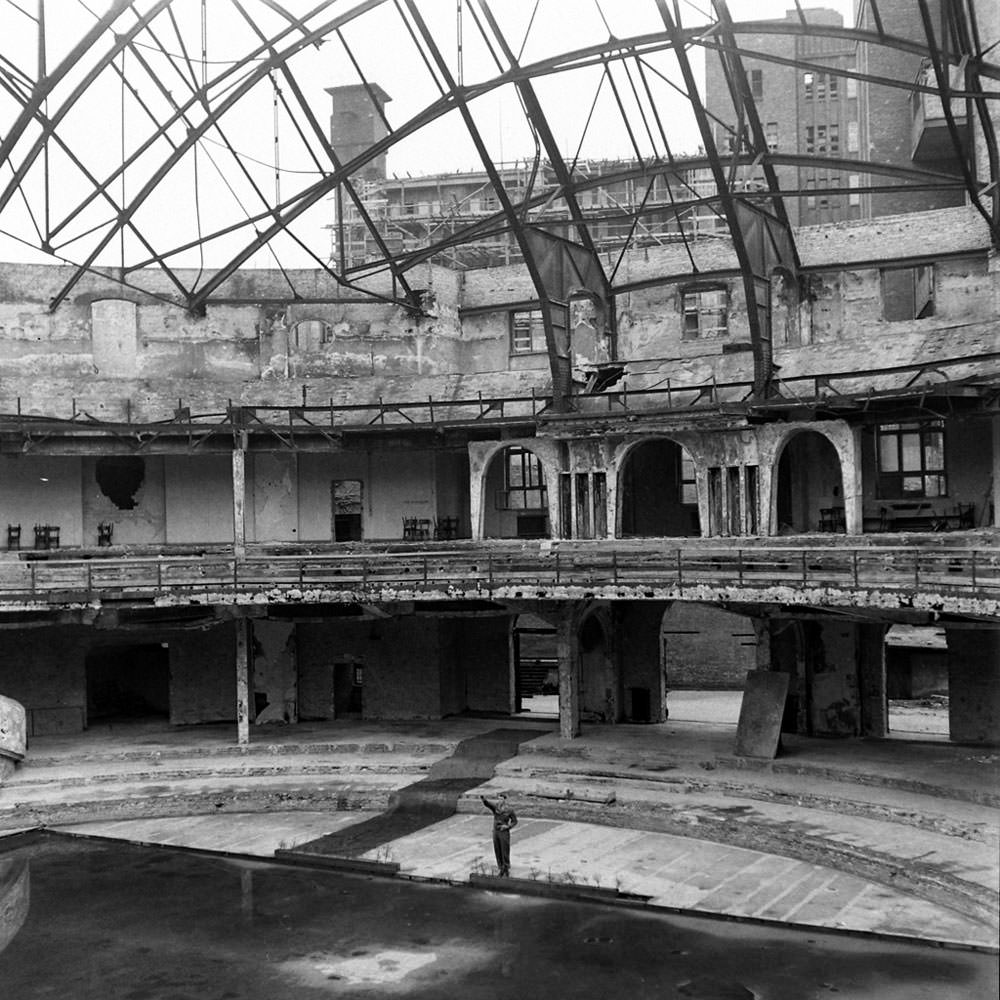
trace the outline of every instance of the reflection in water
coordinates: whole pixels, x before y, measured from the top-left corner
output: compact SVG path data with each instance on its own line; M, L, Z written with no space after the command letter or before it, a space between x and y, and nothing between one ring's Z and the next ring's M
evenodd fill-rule
M628 908L538 899L445 886L220 858L162 849L79 840L50 834L0 856L6 950L0 953L0 996L5 1000L145 1000L231 997L235 1000L313 1000L405 996L407 1000L495 1000L499 997L557 997L561 1000L664 1000L799 1000L837 994L845 1000L969 1000L998 995L994 956L677 916ZM31 860L31 909L28 913L27 858Z
M29 862L27 858L14 856L7 858L0 857L0 953L4 950L17 934L24 923L28 913L30 904Z

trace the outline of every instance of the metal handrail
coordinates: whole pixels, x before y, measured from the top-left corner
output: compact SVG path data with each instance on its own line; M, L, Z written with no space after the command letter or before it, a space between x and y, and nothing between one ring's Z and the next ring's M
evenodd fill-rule
M0 562L0 598L59 600L100 597L103 593L146 595L195 592L228 594L266 589L375 591L388 588L435 592L450 588L488 593L520 584L541 587L689 588L699 584L748 590L782 587L800 591L827 587L838 591L935 592L1000 598L1000 548L823 545L819 546L733 546L657 544L654 539L640 545L611 540L594 542L489 542L438 547L393 545L393 552L356 551L303 554L249 554L237 560L230 551L200 556L150 556Z

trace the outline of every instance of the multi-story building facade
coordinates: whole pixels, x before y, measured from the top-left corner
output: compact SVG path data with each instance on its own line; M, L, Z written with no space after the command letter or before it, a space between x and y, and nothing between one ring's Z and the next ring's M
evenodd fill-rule
M431 259L442 266L458 268L506 265L523 259L517 242L503 218L499 193L486 169L401 177L387 175L384 154L372 162L355 182L358 201L337 197L330 258L347 269L384 259L386 253L404 256L432 244L441 244ZM599 252L619 253L625 245L656 246L677 241L682 227L688 236L713 235L724 228L718 213L706 204L683 204L712 196L716 188L702 158L682 157L671 163L641 163L637 160L580 160L573 165L573 177L580 186L580 205ZM531 211L531 221L552 232L572 235L571 214L562 197L552 164L543 159L494 164L503 192L513 203ZM332 99L331 142L344 162L384 134L384 104L391 99L381 88L353 85L327 89Z
M859 172L842 169L832 161L861 158L858 90L856 42L822 33L764 33L739 35L748 86L759 116L769 153L830 158L832 164L778 165L775 169L782 191L799 192L784 199L789 217L795 225L810 225L858 218L862 215ZM744 151L747 124L737 128L738 117L722 60L706 59L705 106L713 121L714 142L723 157ZM801 13L810 26L844 26L840 13L824 8L808 8ZM751 165L741 168L740 184L751 189L763 183L762 170ZM800 22L799 10L789 10L784 20L792 25ZM753 59L753 52L765 53L769 58Z

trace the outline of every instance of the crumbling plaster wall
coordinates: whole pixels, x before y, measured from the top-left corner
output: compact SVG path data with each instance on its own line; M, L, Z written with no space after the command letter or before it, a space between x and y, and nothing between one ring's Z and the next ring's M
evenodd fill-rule
M82 476L82 460L76 456L58 456L23 454L0 455L0 525L19 525L21 529L21 548L31 548L34 543L33 527L37 524L59 525L60 529L60 543L65 546L78 546L84 543L81 488Z

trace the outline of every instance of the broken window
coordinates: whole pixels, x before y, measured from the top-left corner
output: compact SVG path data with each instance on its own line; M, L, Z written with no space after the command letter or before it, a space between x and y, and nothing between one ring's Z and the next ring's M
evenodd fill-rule
M919 266L884 269L882 273L883 307L883 318L890 321L913 319L920 319L934 315L934 265Z
M501 490L497 498L497 509L522 510L544 510L547 505L547 493L544 481L544 474L541 462L531 451L515 446L506 449L505 464L505 488Z
M751 93L754 98L763 98L763 87L762 70L758 69L751 69L748 75Z
M947 495L947 481L945 471L945 446L943 421L928 421L888 424L878 426L877 443L879 476L878 491L880 498L893 499L916 497L938 497Z
M814 74L811 72L806 72L803 77L804 83L804 96L805 100L812 100L814 93Z
M680 450L680 473L678 478L680 486L680 503L688 505L698 505L695 465L693 460L686 451Z
M828 81L828 95L830 100L837 100L839 96L839 81L837 76L830 74Z
M330 341L332 329L329 323L320 319L306 319L295 324L293 332L293 340L296 347L299 351L308 352L320 350L322 345Z
M546 344L543 314L541 310L522 310L511 313L511 354L545 353L547 349Z
M96 460L95 477L100 490L119 510L133 510L137 505L137 493L144 480L145 470L144 460L137 456L106 456Z
M714 336L724 336L727 332L728 296L727 289L723 287L684 290L682 297L683 326L682 338L688 340Z
M778 122L767 122L765 126L765 138L768 151L773 152L778 150Z

